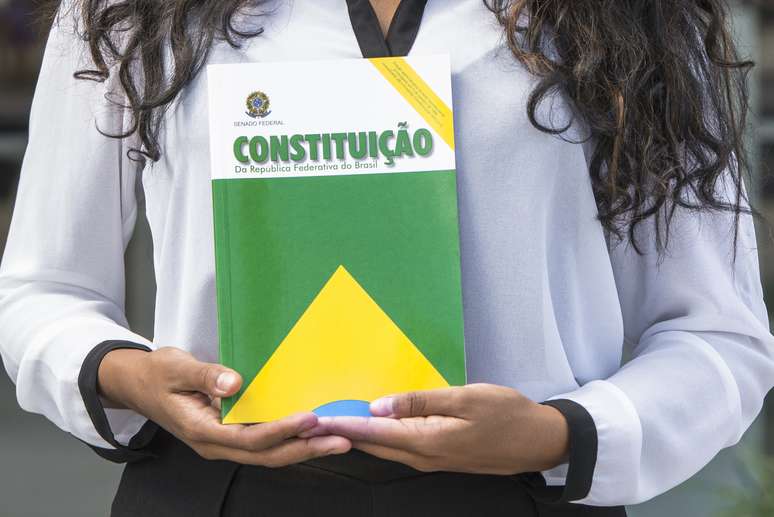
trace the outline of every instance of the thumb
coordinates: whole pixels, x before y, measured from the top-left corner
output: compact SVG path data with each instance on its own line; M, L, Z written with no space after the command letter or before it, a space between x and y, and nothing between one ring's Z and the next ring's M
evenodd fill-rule
M186 391L196 391L208 394L211 398L232 396L240 389L242 382L241 376L233 370L219 364L207 363L192 358L181 365L177 388Z

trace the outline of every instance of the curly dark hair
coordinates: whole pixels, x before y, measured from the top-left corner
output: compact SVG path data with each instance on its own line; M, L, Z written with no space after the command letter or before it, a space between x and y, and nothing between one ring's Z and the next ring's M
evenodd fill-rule
M737 223L741 214L751 212L742 182L749 169L742 135L748 110L747 76L752 63L739 58L730 33L728 7L724 0L482 0L502 25L510 52L539 80L526 104L530 121L538 130L562 136L569 127L555 127L539 118L539 106L557 92L568 99L583 122L594 145L589 171L601 223L609 234L628 240L640 251L635 235L638 225L650 219L657 227L657 249L665 249L675 209L733 212ZM165 110L203 68L213 42L223 40L234 47L261 34L261 29L245 32L234 21L241 14L259 15L263 0L72 0L79 13L81 35L88 44L93 62L92 69L76 71L77 78L103 81L116 72L134 120L121 138L137 133L143 148L130 150L142 159L158 160L162 152L158 138Z

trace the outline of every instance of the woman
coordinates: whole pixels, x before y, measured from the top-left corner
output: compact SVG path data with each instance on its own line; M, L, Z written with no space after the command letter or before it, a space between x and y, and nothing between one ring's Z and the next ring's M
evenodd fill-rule
M761 294L752 218L742 182L746 63L738 61L728 33L726 8L721 0L687 1L326 0L304 1L69 0L61 7L49 39L31 118L30 137L12 228L0 274L0 347L23 408L43 414L111 460L128 463L113 506L113 515L625 515L622 506L649 499L692 476L722 448L735 444L756 415L774 380L774 347ZM218 363L207 141L204 64L443 53L452 56L463 284L469 386L389 397L372 403L373 418L319 418L309 413L255 426L221 426L214 404L237 391L243 379ZM135 224L138 192L144 196L153 237L157 287L154 342L128 331L123 311L123 251ZM625 348L632 360L619 366Z

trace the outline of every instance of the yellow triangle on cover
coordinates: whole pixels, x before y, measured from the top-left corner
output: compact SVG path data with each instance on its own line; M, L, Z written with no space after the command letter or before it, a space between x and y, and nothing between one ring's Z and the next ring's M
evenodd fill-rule
M343 266L339 266L226 416L223 423L249 423L271 421L300 411L311 411L328 403L344 400L372 401L382 396L400 392L448 387L447 381Z

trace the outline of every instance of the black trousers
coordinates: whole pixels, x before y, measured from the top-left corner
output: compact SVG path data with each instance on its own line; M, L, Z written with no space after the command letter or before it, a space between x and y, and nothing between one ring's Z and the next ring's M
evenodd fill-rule
M380 460L357 451L344 455L277 469L238 465L230 462L204 460L184 444L160 429L149 446L157 457L126 465L112 508L112 517L318 517L457 517L626 517L624 508L600 508L570 504L553 504L536 501L528 484L516 476L495 476L446 473L421 473L401 464Z

